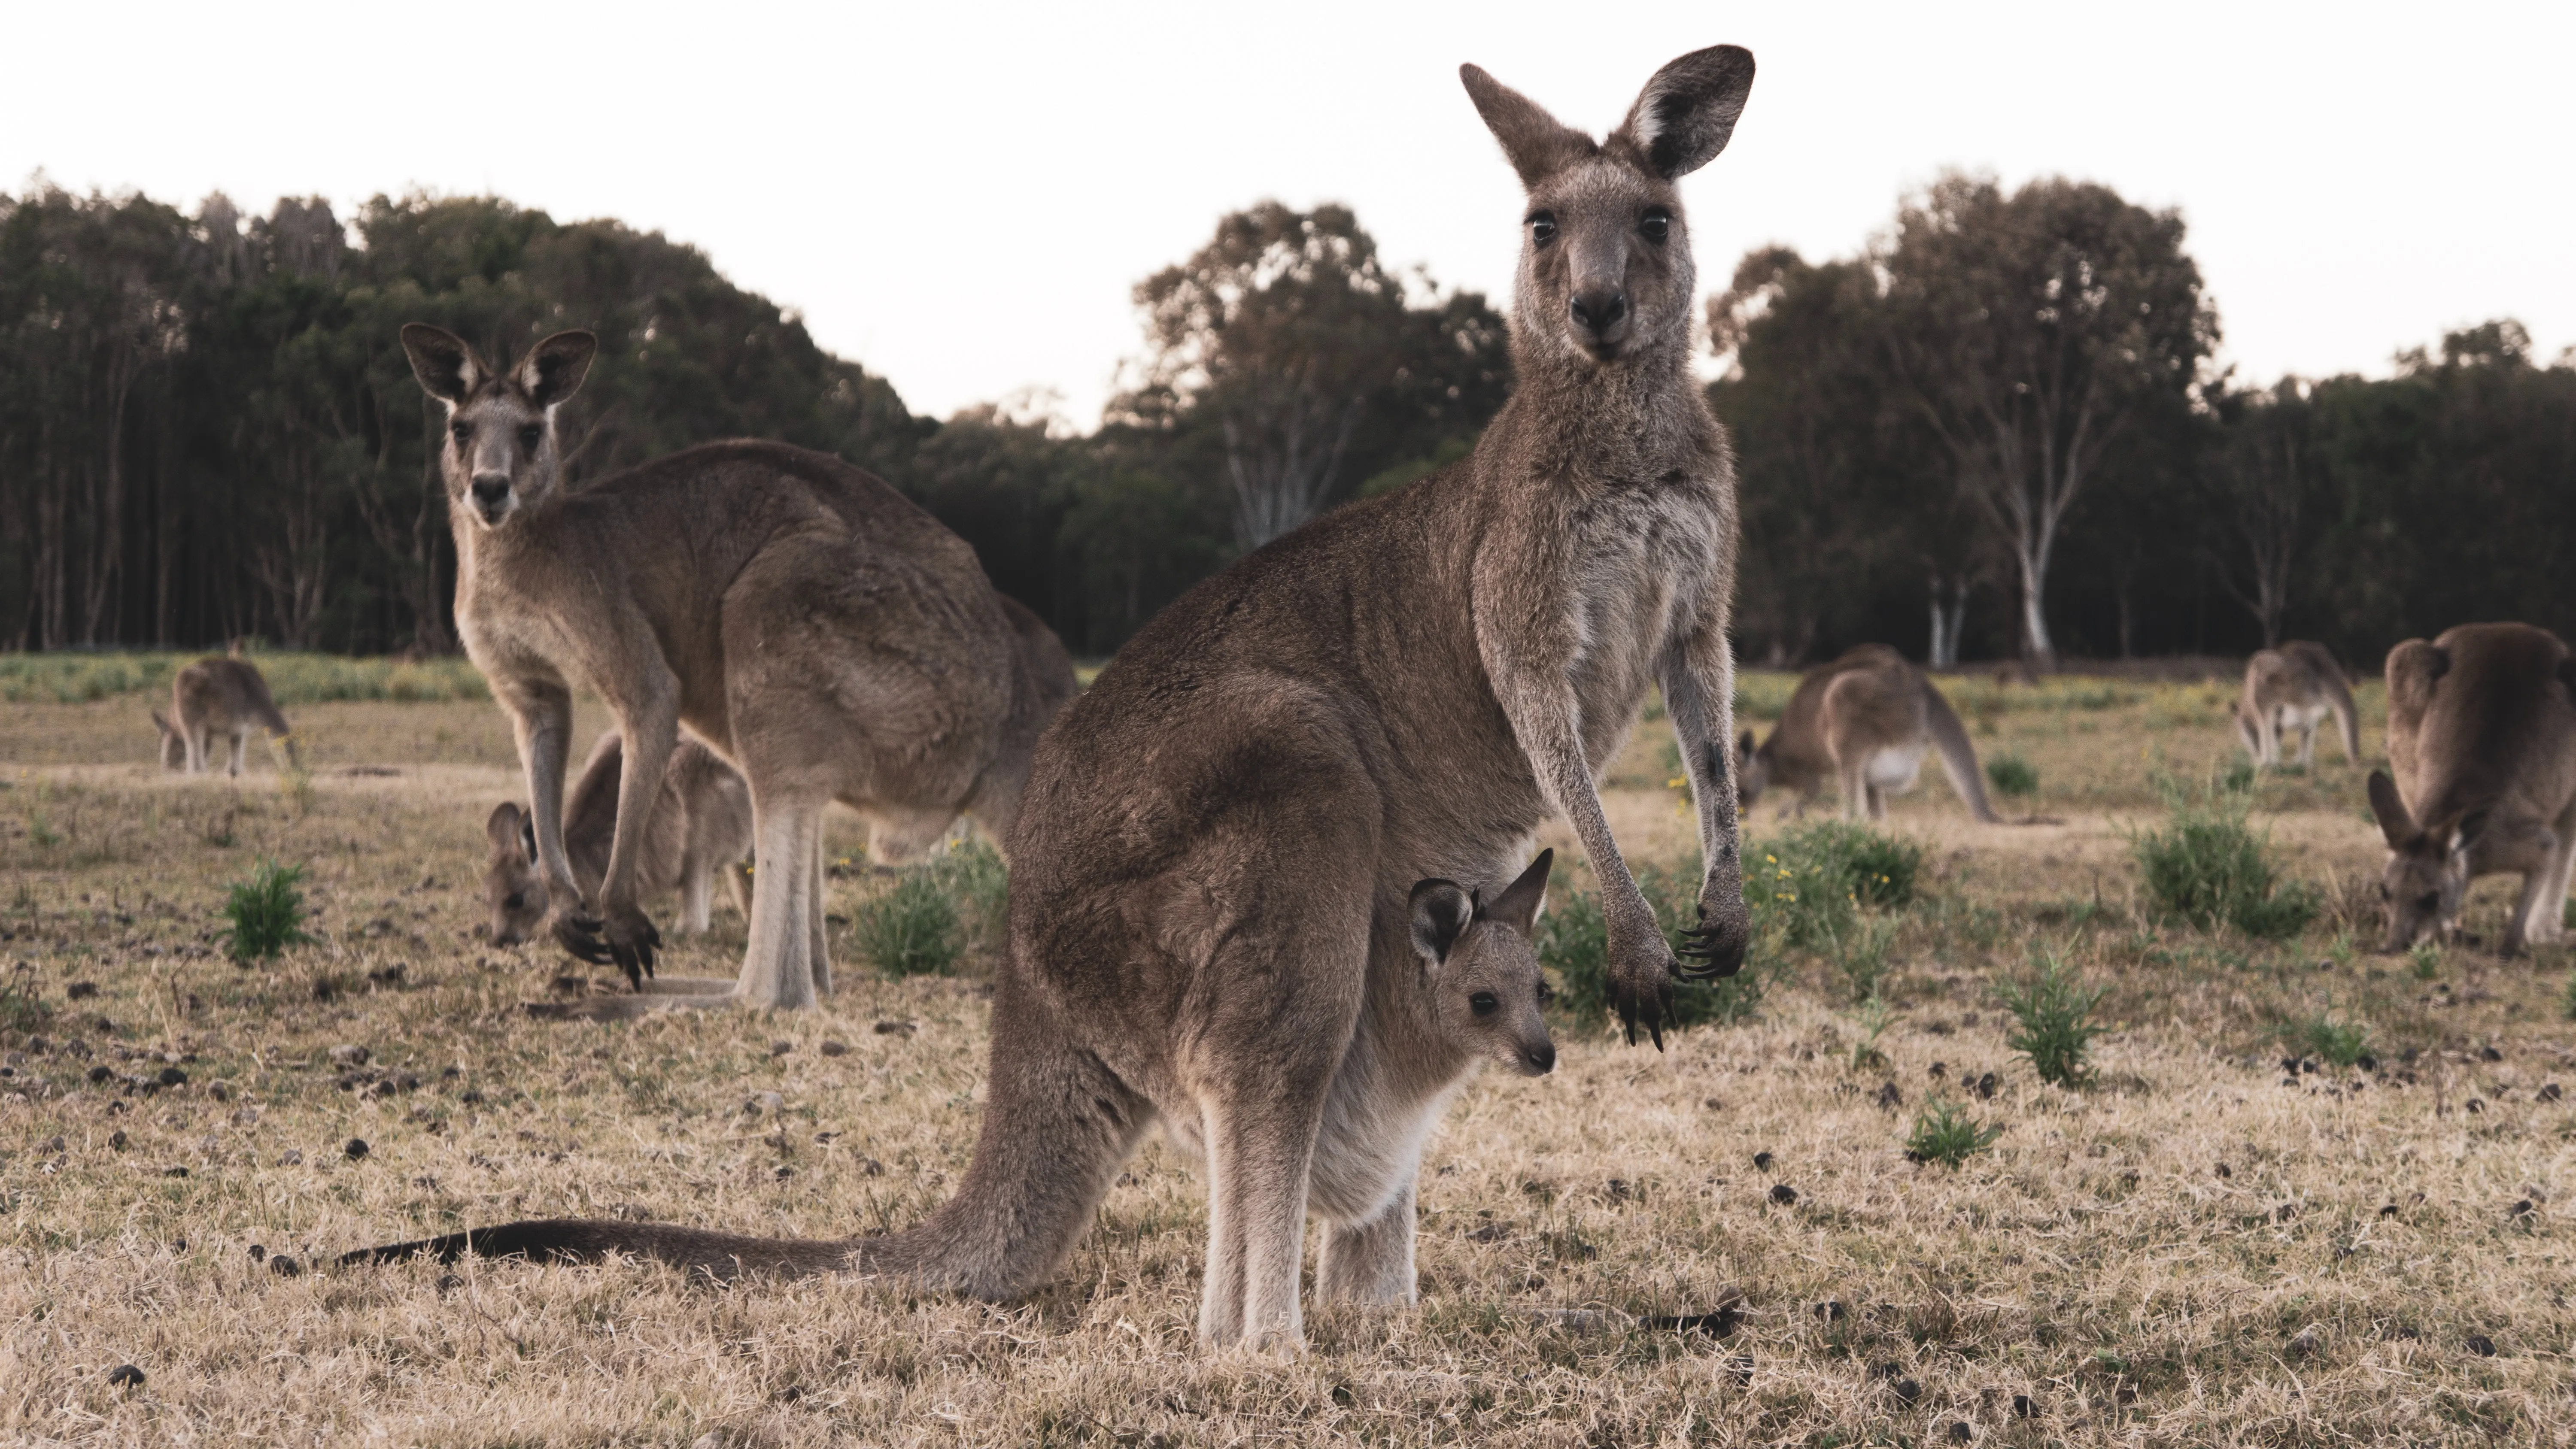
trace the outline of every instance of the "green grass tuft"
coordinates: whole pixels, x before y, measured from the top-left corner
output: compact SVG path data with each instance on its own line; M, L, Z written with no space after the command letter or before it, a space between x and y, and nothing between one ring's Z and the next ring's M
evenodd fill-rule
M1770 841L1747 845L1745 895L1753 912L1757 935L1787 948L1829 952L1854 931L1859 911L1865 907L1897 908L1910 905L1916 896L1925 851L1921 845L1856 823L1827 821L1792 828Z
M857 950L878 970L892 977L947 973L955 966L963 950L963 931L956 905L931 870L906 874L894 887L859 907L853 924Z
M1962 1107L1945 1099L1930 1100L1916 1115L1904 1148L1908 1159L1920 1164L1938 1163L1957 1169L1970 1156L1989 1149L2005 1130L2002 1123L1985 1124L1968 1114Z
M1551 883L1550 904L1539 922L1536 943L1542 965L1556 974L1558 1008L1571 1020L1586 1024L1601 1022L1612 1014L1607 978L1607 923L1597 894L1577 891L1562 870ZM1757 1011L1779 963L1757 952L1734 977L1706 982L1676 982L1674 989L1674 1018L1683 1027L1745 1020ZM1678 953L1682 932L1697 924L1699 872L1695 864L1683 868L1639 867L1633 872L1670 945Z
M2058 952L2037 950L2041 970L2028 983L2004 982L1998 986L1998 996L2017 1024L2007 1038L2007 1047L2028 1058L2043 1081L2071 1088L2084 1086L2092 1070L2087 1060L2091 1040L2109 1029L2092 1021L2091 1014L2107 993L2107 988L2086 990L2075 978Z
M50 1020L52 1009L38 994L35 970L31 964L21 963L0 986L0 1029L25 1034L37 1032Z
M2298 1055L2311 1056L2338 1067L2350 1068L2371 1052L2371 1034L2366 1024L2328 1014L2295 1021L2282 1028L2281 1036L2287 1048Z
M2039 787L2039 775L2036 767L2018 753L2001 753L1989 758L1983 765L1989 781L1997 793L2009 797L2027 797L2035 794Z
M2243 804L2214 799L2197 804L2175 799L2164 827L2136 836L2131 845L2150 894L2167 915L2205 931L2225 924L2255 939L2280 939L2296 935L2315 919L2323 906L2319 891L2307 883L2279 880L2270 860L2266 842L2248 826Z
M308 915L299 887L305 876L304 866L282 866L272 860L261 862L250 879L232 884L222 913L229 924L223 938L228 955L242 963L273 958L289 947L312 943L315 939L301 928Z

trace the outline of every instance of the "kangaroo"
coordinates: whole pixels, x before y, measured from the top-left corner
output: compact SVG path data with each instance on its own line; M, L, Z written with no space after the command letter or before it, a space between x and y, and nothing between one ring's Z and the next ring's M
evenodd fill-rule
M973 1158L955 1197L919 1226L886 1239L795 1244L608 1222L526 1224L356 1254L629 1251L691 1265L901 1272L926 1285L997 1298L1030 1292L1060 1264L1143 1133L1156 1123L1206 1166L1210 1240L1198 1328L1203 1344L1293 1350L1303 1342L1299 1293L1303 1224L1310 1208L1326 1220L1318 1293L1373 1304L1413 1297L1414 1182L1443 1095L1476 1050L1534 1071L1535 963L1522 954L1549 863L1544 855L1481 912L1504 928L1440 951L1459 915L1455 883L1502 880L1552 811L1570 820L1603 887L1611 993L1632 1041L1641 1020L1660 1046L1674 975L1732 975L1750 938L1730 765L1732 662L1727 642L1736 524L1731 454L1688 366L1696 281L1675 182L1725 146L1754 78L1750 53L1719 46L1668 63L1604 142L1574 131L1470 65L1461 80L1528 191L1510 337L1519 386L1467 458L1402 490L1344 506L1240 559L1150 620L1040 742L1013 840L1009 940L994 983L987 1101ZM1668 948L1606 825L1595 782L1635 724L1649 682L1660 682L1694 788L1706 873L1682 961ZM1508 952L1519 985L1459 1015L1442 982L1458 950Z
M869 822L871 853L893 862L923 853L964 813L998 841L1009 838L1034 741L1075 688L1070 663L1050 632L996 594L967 544L878 478L833 456L762 441L701 445L570 490L563 483L554 414L579 387L597 350L591 333L561 332L540 340L508 371L495 371L459 337L414 323L400 334L418 382L447 407L441 462L458 558L456 614L460 636L516 727L555 938L581 960L620 966L641 992L660 937L637 902L652 811L619 812L606 870L592 893L579 887L563 841L562 804L573 686L586 683L608 701L623 742L618 798L647 799L659 788L683 723L742 772L750 787L758 861L747 948L738 980L672 980L582 1015L633 1014L651 1005L805 1007L832 988L823 917L820 833L824 808L837 798Z
M2524 888L2500 948L2503 956L2564 938L2563 911L2576 854L2576 663L2554 633L2518 623L2458 625L2428 643L2419 639L2402 642L2387 656L2389 772L2372 771L2367 796L2391 853L2380 887L2388 925L2383 950L2396 953L2433 934L2455 939L2465 889L2479 875L2520 871Z
M2347 764L2358 760L2358 727L2355 706L2341 666L2324 644L2289 640L2276 649L2259 650L2249 659L2239 700L2230 703L2238 738L2259 766L2281 765L2281 735L2286 731L2297 730L2302 738L2296 763L2302 766L2312 763L2318 726L2330 713L2335 719Z
M1888 645L1858 646L1834 661L1805 674L1768 739L1757 748L1748 729L1737 743L1738 796L1747 811L1772 786L1801 791L1800 812L1831 784L1841 787L1846 819L1885 819L1887 794L1913 790L1926 748L1937 750L1956 793L1978 821L1995 824L1978 761L1961 720L1927 675Z
M677 888L682 894L681 930L701 934L710 926L710 878L721 873L736 908L748 919L751 911L741 864L750 853L753 826L749 790L739 774L698 741L683 738L673 750L654 801L638 867L640 891L656 895ZM497 805L486 823L491 855L485 883L491 942L512 946L530 938L549 914L550 894L535 843L532 816L513 801ZM606 873L618 813L623 744L612 730L599 737L564 809L564 846L584 890L595 890Z
M165 769L183 768L188 774L208 771L213 737L230 736L229 776L240 775L248 738L254 730L268 730L272 748L284 750L290 768L302 769L290 726L276 706L263 676L252 662L238 657L208 657L180 671L173 681L171 715L165 719L157 710L149 713L160 734L160 762Z

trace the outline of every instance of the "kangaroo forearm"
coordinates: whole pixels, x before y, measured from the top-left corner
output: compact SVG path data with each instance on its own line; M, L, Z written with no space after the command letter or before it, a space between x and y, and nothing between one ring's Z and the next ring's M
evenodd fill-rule
M1569 698L1553 706L1529 700L1520 711L1506 707L1541 790L1572 827L1591 864L1613 922L1652 921L1652 911L1639 889L1607 824L1593 776L1573 724L1574 702Z
M676 744L676 708L646 707L620 720L623 743L617 815L612 845L600 886L601 902L631 903L640 891L639 868L661 794L662 779Z
M575 879L563 840L563 789L568 760L571 719L570 693L557 685L519 685L502 693L511 714L530 796L530 810L541 865L553 887L571 887Z
M1722 657L1712 666L1704 663L1695 669L1687 664L1668 671L1664 683L1666 707L1693 792L1704 858L1711 871L1734 862L1738 853L1739 828L1736 790L1730 759L1733 725L1731 713L1733 690L1731 659Z

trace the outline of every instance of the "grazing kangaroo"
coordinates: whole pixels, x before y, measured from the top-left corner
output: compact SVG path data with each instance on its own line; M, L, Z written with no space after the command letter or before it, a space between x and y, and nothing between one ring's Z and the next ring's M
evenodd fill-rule
M2298 730L2301 742L2296 763L2303 766L2312 763L2318 725L2330 714L2335 718L2347 763L2358 761L2358 727L2355 706L2341 666L2324 645L2309 641L2287 641L2277 649L2259 650L2249 659L2239 700L2230 703L2238 738L2259 766L2281 765L2281 737L2284 731Z
M653 896L677 888L682 894L681 931L701 934L710 926L710 879L721 873L734 906L749 920L751 908L741 864L750 853L754 826L749 791L741 776L697 740L683 738L671 752L643 839L638 867L639 891ZM532 937L550 913L551 894L539 862L532 816L513 801L497 806L486 823L491 855L485 882L491 942L512 946ZM608 866L619 810L623 744L612 730L599 737L563 811L564 846L582 889L595 891Z
M153 711L150 716L160 732L160 760L164 768L183 768L188 774L208 771L213 737L230 736L229 776L240 775L248 738L254 730L268 730L272 748L282 748L291 768L302 769L290 726L276 706L263 677L253 663L238 657L208 657L180 671L174 679L170 718Z
M2391 852L2381 887L2388 928L2383 949L2395 953L2430 935L2454 936L2468 883L2481 874L2520 872L2524 889L2501 946L2503 956L2564 938L2563 911L2576 856L2576 661L2554 633L2518 623L2458 625L2431 641L2402 642L2387 656L2389 773L2374 771L2368 779L2368 798Z
M1198 1332L1209 1346L1298 1346L1303 1222L1311 1208L1326 1220L1318 1292L1368 1303L1409 1300L1419 1155L1445 1092L1476 1054L1539 1071L1536 967L1526 939L1550 861L1544 855L1485 906L1445 881L1500 881L1552 811L1569 818L1603 887L1611 992L1630 1031L1642 1019L1659 1043L1677 963L1607 829L1595 784L1659 681L1694 786L1706 868L1689 972L1731 975L1749 939L1729 753L1732 670L1727 634L1736 522L1730 453L1688 367L1695 278L1675 182L1724 147L1754 78L1748 52L1724 46L1683 56L1655 74L1620 129L1596 143L1470 66L1461 79L1528 190L1511 337L1519 387L1466 459L1407 488L1327 513L1204 581L1146 625L1041 742L1012 844L1010 943L995 977L987 1100L973 1160L955 1197L919 1226L890 1238L804 1245L611 1222L524 1224L377 1251L635 1252L694 1266L881 1271L993 1298L1030 1292L1060 1264L1141 1136L1156 1122L1207 1169L1210 1244ZM1491 983L1457 998L1471 968Z
M608 701L623 742L618 798L649 799L661 783L683 723L739 768L750 786L759 863L740 979L656 982L653 995L592 1004L583 1015L633 1014L649 1005L807 1006L832 986L823 922L820 835L824 808L837 798L869 822L871 851L898 862L930 848L962 812L1000 841L1009 838L1034 741L1074 687L1072 668L1052 634L995 593L968 545L878 478L827 454L745 440L699 446L569 490L561 480L554 412L580 386L597 348L586 331L547 336L504 373L444 329L412 323L401 337L419 384L448 406L442 464L459 563L455 610L461 639L515 724L556 937L580 959L621 966L641 991L659 934L637 903L651 811L620 811L604 877L586 896L564 847L562 805L573 687L586 683Z
M1768 739L1757 748L1750 729L1737 742L1739 800L1748 811L1767 788L1801 791L1800 812L1831 785L1840 786L1846 819L1885 819L1887 795L1914 789L1926 748L1937 750L1956 793L1978 821L1996 824L1976 755L1960 718L1926 674L1889 646L1869 643L1805 674Z

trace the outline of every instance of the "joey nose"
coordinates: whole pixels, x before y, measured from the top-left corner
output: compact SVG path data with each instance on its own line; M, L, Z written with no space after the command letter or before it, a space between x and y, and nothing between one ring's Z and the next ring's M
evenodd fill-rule
M1523 1048L1522 1055L1532 1075L1543 1075L1551 1072L1556 1060L1556 1053L1552 1043L1545 1042Z
M1605 339L1628 316L1628 303L1623 290L1615 287L1601 287L1582 290L1575 294L1570 305L1571 316L1577 326Z

